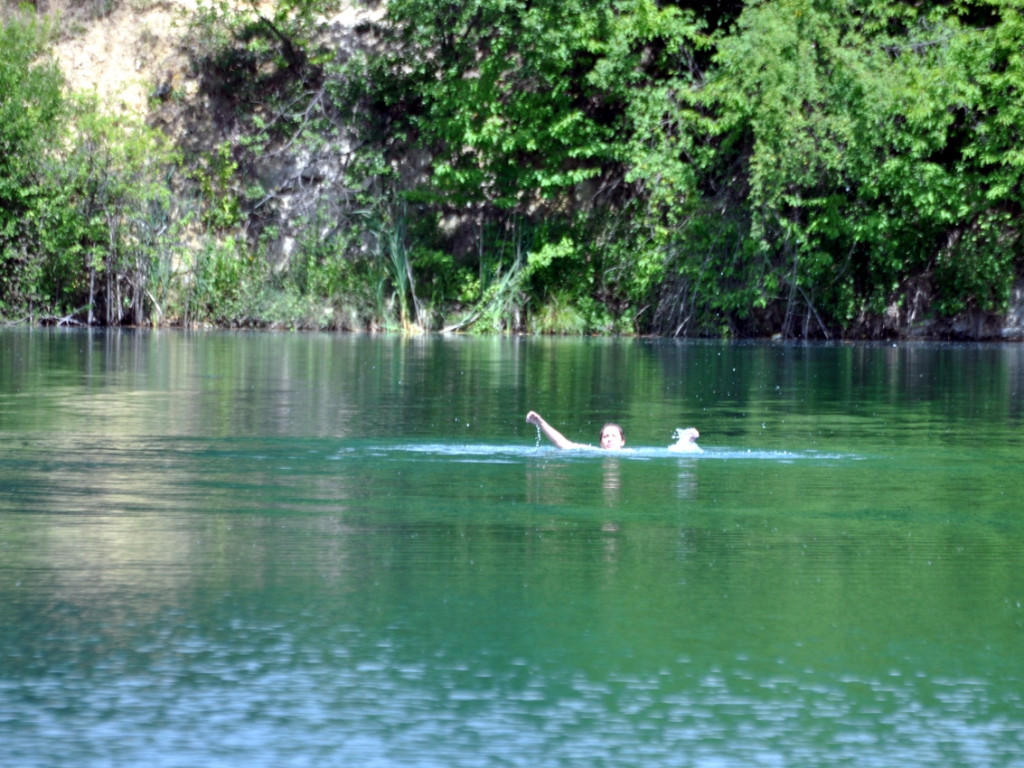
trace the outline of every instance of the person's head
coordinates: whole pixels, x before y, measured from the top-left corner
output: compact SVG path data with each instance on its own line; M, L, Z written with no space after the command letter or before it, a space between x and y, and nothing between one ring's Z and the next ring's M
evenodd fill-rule
M612 423L607 423L602 428L600 435L600 448L608 450L614 450L621 449L625 444L624 433L622 429L618 424Z

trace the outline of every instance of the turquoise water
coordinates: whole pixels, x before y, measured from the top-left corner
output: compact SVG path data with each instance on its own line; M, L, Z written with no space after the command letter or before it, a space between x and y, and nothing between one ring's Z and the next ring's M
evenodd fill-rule
M401 339L366 336L56 331L0 330L0 742L11 766L519 766L893 766L1024 766L1024 479L1024 348L1018 346L721 344L637 340ZM604 420L622 423L630 451L615 455L554 450L523 419L534 408L574 440L593 443ZM702 431L700 456L669 454L672 430L692 424Z

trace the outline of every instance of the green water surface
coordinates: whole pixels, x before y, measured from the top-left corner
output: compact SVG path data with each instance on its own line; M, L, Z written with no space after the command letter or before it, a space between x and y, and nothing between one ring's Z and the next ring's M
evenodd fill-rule
M1024 766L1024 347L1009 345L795 345L652 341L17 330L0 333L0 764L27 766ZM566 452L551 448L523 418L533 408L574 440L594 443L606 419L622 424L631 452ZM698 426L704 453L690 457L667 452L675 427Z

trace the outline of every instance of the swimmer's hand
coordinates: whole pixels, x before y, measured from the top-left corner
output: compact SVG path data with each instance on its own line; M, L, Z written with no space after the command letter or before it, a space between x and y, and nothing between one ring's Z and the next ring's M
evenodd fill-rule
M549 424L536 412L529 411L526 417L527 422L539 428L550 441L557 447L561 449L572 449L584 447L577 444L569 440L556 429Z

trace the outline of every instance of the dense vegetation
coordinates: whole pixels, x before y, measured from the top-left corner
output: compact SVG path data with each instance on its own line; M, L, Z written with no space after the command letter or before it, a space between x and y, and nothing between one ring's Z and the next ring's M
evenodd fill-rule
M1021 200L1024 158L1024 0L971 0L909 4L886 0L790 0L657 3L653 0L389 0L383 19L338 38L324 21L338 3L327 0L283 0L259 6L208 0L190 21L189 47L204 109L193 109L191 130L171 141L153 127L109 117L89 99L67 96L47 52L47 29L25 14L8 15L0 47L0 316L108 323L174 322L303 327L387 327L688 335L883 336L911 333L983 335L1024 273ZM197 129L214 114L217 131Z

